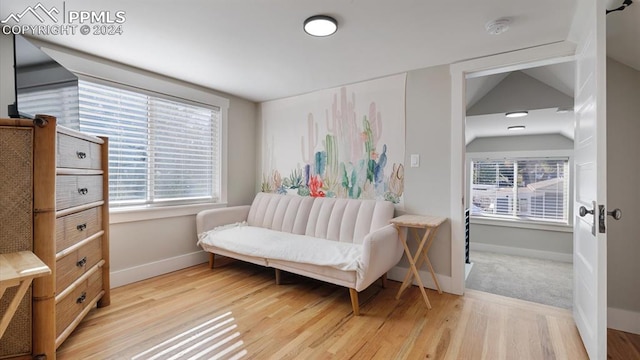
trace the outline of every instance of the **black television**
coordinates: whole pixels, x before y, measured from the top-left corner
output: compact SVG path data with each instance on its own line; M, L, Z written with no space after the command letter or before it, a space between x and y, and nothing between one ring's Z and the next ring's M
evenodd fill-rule
M78 95L78 77L35 45L27 38L21 35L14 35L13 39L15 102L8 106L8 115L13 118L34 118L36 114L43 114L52 115L66 122L73 122L73 119L78 117L77 109Z

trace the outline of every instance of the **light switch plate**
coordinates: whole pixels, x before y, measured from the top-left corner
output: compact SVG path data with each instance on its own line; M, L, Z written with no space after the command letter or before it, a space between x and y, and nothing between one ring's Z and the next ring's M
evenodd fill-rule
M410 166L413 167L419 167L420 160L419 158L419 154L411 154L410 159Z

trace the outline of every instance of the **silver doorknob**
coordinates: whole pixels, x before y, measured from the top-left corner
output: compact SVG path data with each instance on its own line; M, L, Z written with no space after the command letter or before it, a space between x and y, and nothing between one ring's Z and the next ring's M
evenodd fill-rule
M608 215L613 217L613 219L618 220L620 220L622 216L622 211L619 209L617 208L612 211L608 211L607 213Z
M579 209L579 214L582 218L583 217L587 214L594 214L594 210L593 209L589 210L587 210L587 208L583 206L582 205Z

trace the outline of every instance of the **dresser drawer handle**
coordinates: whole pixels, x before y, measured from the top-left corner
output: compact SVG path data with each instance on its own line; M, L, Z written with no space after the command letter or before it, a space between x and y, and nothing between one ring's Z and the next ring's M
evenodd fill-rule
M81 296L77 298L76 302L77 304L81 304L85 302L86 300L86 292L82 292Z
M86 256L81 259L82 260L77 261L76 266L80 268L84 266L87 262L87 258Z
M76 229L79 231L83 231L87 228L87 224L85 223L81 224L80 224L76 226Z
M88 188L80 188L79 190L78 188L78 193L81 195L86 195L88 192Z
M85 152L77 151L76 152L77 156L79 159L83 159L86 158L86 154Z

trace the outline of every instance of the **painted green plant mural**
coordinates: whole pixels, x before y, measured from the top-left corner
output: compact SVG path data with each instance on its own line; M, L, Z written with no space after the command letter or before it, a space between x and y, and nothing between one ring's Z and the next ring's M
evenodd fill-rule
M388 156L391 151L386 144L379 144L382 133L382 115L377 111L375 102L370 103L368 116L364 114L358 122L354 109L355 96L348 102L344 88L341 93L340 107L335 94L330 118L327 110L326 123L327 134L320 135L318 123L310 112L307 117L307 135L300 138L300 143L302 166L291 170L289 175L283 179L277 169L263 175L262 188L263 192L294 193L302 196L379 199L399 203L404 190L404 166L400 163L393 163L389 171Z

